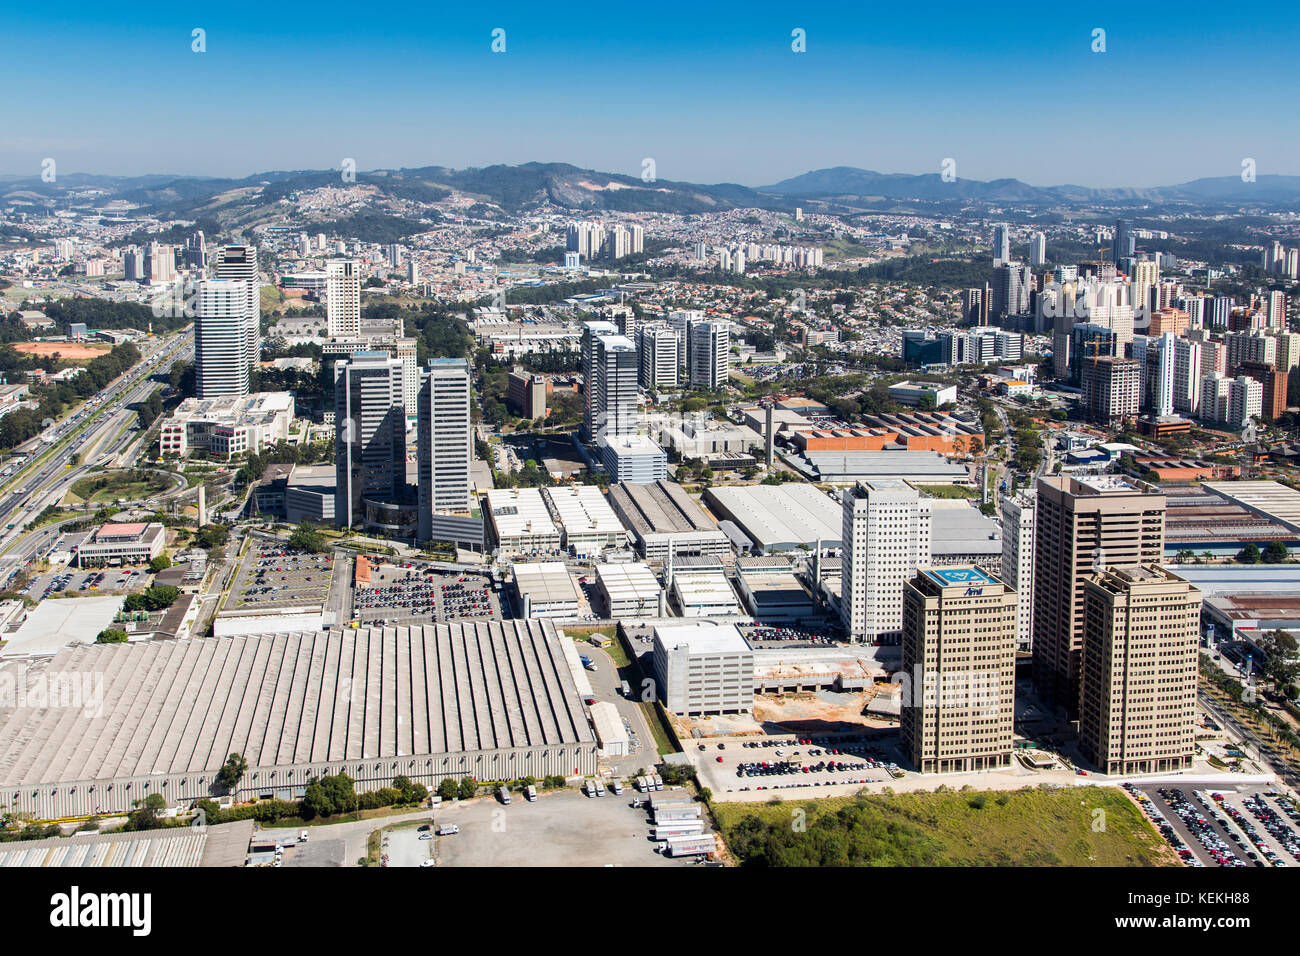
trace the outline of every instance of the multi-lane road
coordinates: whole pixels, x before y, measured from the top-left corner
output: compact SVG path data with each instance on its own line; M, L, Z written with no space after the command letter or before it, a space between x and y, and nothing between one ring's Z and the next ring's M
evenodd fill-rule
M132 443L136 436L130 427L136 413L132 407L148 397L177 361L188 360L193 354L193 332L188 329L152 340L145 345L141 361L93 399L57 425L52 427L53 444L39 444L26 466L7 482L4 495L0 497L0 579L7 580L11 572L37 555L57 537L57 527L27 535L24 529L46 506L60 501L74 482L98 464L106 463Z

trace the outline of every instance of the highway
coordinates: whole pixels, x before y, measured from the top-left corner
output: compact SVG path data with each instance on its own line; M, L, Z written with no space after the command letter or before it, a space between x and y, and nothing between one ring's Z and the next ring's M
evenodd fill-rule
M25 526L46 507L61 500L73 483L98 464L108 462L138 437L130 428L136 413L131 406L147 398L176 362L190 359L194 351L191 329L158 338L144 346L143 360L53 429L54 445L38 444L31 460L9 483L0 503L0 527L11 524L0 539L0 581L7 581L12 572L43 552L58 534L57 525L27 536ZM73 458L80 455L80 463L73 465Z

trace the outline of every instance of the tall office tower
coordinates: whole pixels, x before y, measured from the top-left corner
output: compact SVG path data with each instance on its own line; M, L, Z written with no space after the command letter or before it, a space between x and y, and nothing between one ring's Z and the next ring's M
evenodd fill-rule
M407 278L408 284L414 286L418 286L421 278L419 265L415 259L412 257L408 259Z
M731 266L731 271L737 274L744 274L747 260L745 252L741 249L737 249L732 255Z
M694 248L694 257L696 261L705 261L707 258L707 244L703 242L698 242Z
M1262 266L1266 272L1275 273L1281 271L1285 263L1285 250L1281 242L1273 241L1264 247Z
M629 338L618 334L613 324L605 322L588 322L584 334L584 371L586 383L584 410L584 435L591 441L602 435L611 437L636 435L638 422L638 358L635 346Z
M364 499L392 502L398 499L406 483L405 423L402 361L383 351L363 351L335 363L336 476L335 521L340 527L350 527L365 517Z
M1190 316L1184 311L1178 308L1168 307L1156 310L1151 316L1148 332L1152 336L1159 336L1168 331L1179 337L1189 331L1190 323Z
M1286 250L1285 261L1283 268L1283 274L1288 278L1295 279L1300 276L1300 248L1291 248Z
M1124 219L1117 219L1112 240L1111 261L1118 266L1121 260L1132 256L1135 251L1135 241L1131 231L1131 225L1129 221Z
M919 567L928 566L931 560L930 500L921 498L916 488L900 480L860 481L844 494L842 516L842 562L839 613L852 641L894 643L902 628L902 586L915 576Z
M1196 749L1194 737L1201 603L1201 591L1153 562L1134 567L1104 569L1086 580L1079 730L1080 750L1101 772L1112 775L1160 773L1192 768Z
M195 357L196 393L199 400L226 396L240 397L249 394L249 363L247 357L247 315L250 283L246 281L210 279L198 281L195 296Z
M643 389L674 388L679 384L679 373L678 340L676 332L666 324L656 324L639 327L636 331L636 338L639 367L639 384Z
M691 331L690 385L694 388L719 389L724 388L728 382L730 361L729 324L725 322L709 321L696 324Z
M645 231L643 226L639 224L632 224L627 227L630 233L631 239L630 250L631 254L638 254L644 252L644 247Z
M196 232L186 239L183 255L185 267L201 271L207 268L208 262L205 234L201 230Z
M995 267L1003 263L1011 262L1011 252L1010 227L1004 224L999 224L994 227L992 235L992 255Z
M1174 303L1176 307L1182 309L1188 316L1188 329L1197 330L1206 326L1206 295L1199 295L1184 296L1177 298Z
M1001 504L1001 522L1003 554L1001 568L1002 579L1018 594L1018 611L1016 629L1016 646L1022 650L1029 650L1032 644L1035 525L1035 497L1032 490L1023 493L1002 495Z
M472 456L471 397L471 369L466 359L432 359L420 377L418 423L417 427L418 541L435 539L438 515L468 515L471 505L471 481L470 472Z
M397 244L389 244L385 246L385 255L389 266L393 268L399 267L401 263L402 251L402 247Z
M1205 326L1217 330L1222 330L1228 328L1233 306L1233 299L1229 296L1216 296L1208 301Z
M1030 242L1030 262L1031 266L1041 266L1046 264L1046 238L1044 233L1040 232L1034 232L1031 237Z
M1081 367L1082 405L1086 415L1093 421L1110 426L1120 425L1125 419L1137 417L1140 409L1141 383L1141 364L1133 359L1111 356L1083 359Z
M355 338L360 336L360 274L357 263L353 259L329 260L326 264L326 291L327 333L329 337Z
M614 322L619 334L635 340L636 334L636 314L631 306L623 305L615 305L602 310L601 314L602 320Z
M1129 566L1160 561L1163 555L1166 497L1149 484L1121 475L1102 475L1085 478L1066 476L1045 477L1038 479L1034 576L1033 679L1044 700L1063 708L1072 718L1078 712L1080 663L1084 633L1083 586L1095 566Z
M962 291L962 317L965 322L978 326L987 325L989 320L990 289L987 283L981 288L969 288Z
M1174 411L1189 416L1199 415L1201 391L1202 343L1178 337L1174 344L1174 369L1173 402Z
M975 566L921 569L903 588L902 667L907 681L901 710L900 744L914 767L921 772L967 772L1009 766L1013 747L1017 593Z
M245 320L245 345L247 360L251 369L258 368L261 354L260 301L260 286L256 246L248 245L226 245L218 248L215 263L215 278L222 280L237 280L247 283L248 293Z
M690 330L696 323L705 321L704 312L699 310L673 310L668 313L667 320L678 335L678 351L679 361L689 368L690 360Z
M1031 269L1027 266L1012 262L1002 262L995 269L992 286L992 301L989 311L991 317L1001 319L1011 315L1022 315L1028 313L1033 278Z

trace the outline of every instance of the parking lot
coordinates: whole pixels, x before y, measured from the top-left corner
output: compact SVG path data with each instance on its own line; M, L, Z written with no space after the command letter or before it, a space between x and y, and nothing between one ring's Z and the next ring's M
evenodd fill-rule
M1197 867L1290 866L1300 862L1300 812L1275 789L1256 787L1213 791L1191 787L1125 784L1124 788L1135 798L1144 812L1187 865Z
M774 647L779 648L820 647L830 646L840 642L833 639L832 632L828 629L806 628L800 627L754 624L752 625L740 625L739 629L752 646L758 648Z
M540 792L536 803L515 795L508 807L494 800L479 799L466 804L445 805L435 812L437 826L455 823L461 832L450 836L433 836L434 854L438 866L690 866L690 860L675 860L658 855L650 837L645 810L629 806L636 797L629 786L620 796L589 797L575 790Z
M373 570L371 585L356 588L353 597L353 617L363 623L405 624L410 623L445 623L451 621L480 619L493 620L501 618L499 597L491 579L483 575L449 573L412 565L386 565Z
M253 546L245 555L232 590L229 608L242 610L273 609L288 607L325 605L333 570L333 556L328 554L307 554L281 548Z
M820 796L842 795L836 788L850 792L864 784L886 782L903 776L894 756L879 742L862 735L777 736L692 741L686 746L698 755L700 777L715 795L745 793L759 791L821 790Z
M66 591L83 595L123 592L141 589L148 585L149 575L147 569L131 569L111 568L83 571L69 568L61 571L46 573L35 577L21 593L38 601Z

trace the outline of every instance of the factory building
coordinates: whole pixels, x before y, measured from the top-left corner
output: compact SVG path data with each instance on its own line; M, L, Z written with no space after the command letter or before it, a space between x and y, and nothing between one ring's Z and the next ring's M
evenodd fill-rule
M300 799L310 778L346 772L361 793L388 786L401 774L434 789L442 779L471 777L481 782L553 775L590 775L596 771L597 746L575 682L576 656L549 622L509 621L399 627L74 647L39 665L0 665L0 683L12 688L20 679L25 694L7 694L0 709L0 804L43 820L129 811L144 797L158 792L174 807L218 794L217 774L230 752L241 753L248 764L234 799ZM66 706L48 706L55 694Z

